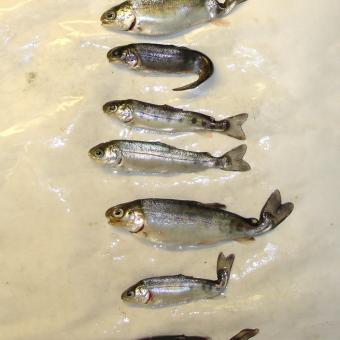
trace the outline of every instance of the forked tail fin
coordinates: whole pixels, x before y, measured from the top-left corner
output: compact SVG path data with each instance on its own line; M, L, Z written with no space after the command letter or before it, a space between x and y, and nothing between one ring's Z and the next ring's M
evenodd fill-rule
M290 215L294 208L293 203L289 202L282 205L281 199L281 195L279 190L275 190L271 195L263 207L260 215L260 219L257 224L255 237L275 228L280 224Z
M217 278L218 278L217 282L221 291L225 290L228 284L231 275L231 271L235 257L235 255L231 254L227 257L221 252L218 257L217 262Z
M236 335L229 340L247 340L255 336L259 333L259 329L244 329Z
M248 116L248 113L244 113L219 121L216 122L216 127L217 129L221 129L224 133L231 137L241 140L245 140L246 139L245 134L242 128L243 123L247 120Z
M238 147L233 149L217 159L217 163L216 166L223 170L228 171L247 171L251 169L250 165L245 161L244 162L243 158L247 150L247 146L244 144Z

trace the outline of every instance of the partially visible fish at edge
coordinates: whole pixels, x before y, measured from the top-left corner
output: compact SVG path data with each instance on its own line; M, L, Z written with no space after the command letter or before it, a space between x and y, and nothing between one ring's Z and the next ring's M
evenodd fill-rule
M147 35L163 35L172 34L189 28L193 26L219 18L229 14L234 8L246 0L226 0L222 3L215 0L132 0L125 1L103 13L101 17L101 21L104 26L113 28L122 31Z

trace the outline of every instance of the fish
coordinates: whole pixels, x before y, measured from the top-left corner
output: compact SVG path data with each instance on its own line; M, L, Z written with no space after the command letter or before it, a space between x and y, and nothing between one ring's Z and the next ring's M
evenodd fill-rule
M211 21L229 14L238 5L247 0L225 0L223 3L216 0L133 0L129 1L125 1L118 5L104 12L100 19L103 26L112 28L117 30L140 34L157 36L173 34L184 30L196 25Z
M214 168L226 171L246 171L250 170L250 166L243 158L247 149L246 145L241 145L219 157L212 156L210 153L189 151L181 149L159 142L132 141L128 140L113 140L96 146L89 151L89 157L101 163L109 166L116 171L151 173L167 173L196 172Z
M207 115L197 112L187 111L167 105L157 105L132 99L126 100L117 100L108 102L103 107L103 111L110 116L130 126L151 129L160 130L168 132L182 132L205 131L214 131L222 133L234 138L241 140L245 140L245 134L242 128L242 124L247 120L248 114L244 113L218 121Z
M151 198L147 199L141 199L117 205L108 209L105 214L109 224L119 228L123 228L136 236L153 243L174 246L195 246L213 244L223 241L236 241L251 240L274 229L280 224L292 213L294 206L291 202L282 204L280 190L275 190L269 197L261 211L259 219L253 218L245 218L226 210L226 206L220 203L203 203L195 201Z
M211 338L209 337L195 336L175 335L167 335L169 336L163 335L165 336L159 336L149 337L138 339L141 340L211 340ZM244 329L236 335L231 338L230 340L247 340L255 336L259 333L259 329Z
M212 62L207 56L200 52L184 47L180 47L172 45L168 45L145 43L138 43L115 47L107 53L107 57L110 63L115 63L126 64L133 70L154 71L166 73L193 73L198 74L199 79L187 85L173 89L175 91L182 91L192 89L197 87L209 78L214 73L214 67Z
M177 275L147 278L138 282L123 292L120 298L125 302L129 303L154 307L161 307L187 303L197 300L214 298L220 295L225 291L229 281L235 256L231 254L227 257L220 253L217 260L217 280L211 280L186 276L181 274Z

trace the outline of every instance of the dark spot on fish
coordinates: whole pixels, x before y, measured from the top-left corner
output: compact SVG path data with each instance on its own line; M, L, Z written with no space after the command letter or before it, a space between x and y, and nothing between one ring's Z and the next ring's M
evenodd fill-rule
M197 123L197 118L193 117L195 118L192 118L192 123L195 124Z
M26 74L26 79L28 83L28 84L32 84L35 80L37 76L37 73L33 72L30 72Z
M185 119L181 118L180 117L179 122L183 122L184 120Z
M202 121L201 125L202 123L202 127L206 127L207 125L208 124L204 121Z

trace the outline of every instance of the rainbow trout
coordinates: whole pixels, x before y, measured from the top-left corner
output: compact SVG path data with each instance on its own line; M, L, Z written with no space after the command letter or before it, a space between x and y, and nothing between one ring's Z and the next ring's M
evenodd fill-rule
M217 262L217 280L210 280L180 275L166 276L147 278L140 281L126 290L121 296L122 300L129 303L145 305L157 307L188 303L192 301L203 299L210 299L221 295L225 290L231 275L231 271L235 256L232 254L226 257L220 252Z
M219 157L212 156L210 153L189 151L177 148L163 143L157 142L132 141L126 140L114 140L96 146L89 151L89 157L101 163L108 165L115 170L121 170L131 172L154 173L168 173L195 172L214 168L226 171L246 171L250 170L249 164L242 159L246 151L246 145L241 145Z
M225 205L217 203L207 204L194 201L189 201L166 199L143 199L117 205L107 210L106 216L110 224L117 227L123 227L133 234L154 243L179 246L186 245L192 245L211 244L223 241L252 239L274 229L290 215L294 207L292 203L288 203L282 204L280 192L275 190L265 204L260 214L259 220L255 218L245 218L231 212L225 210Z
M106 11L101 17L101 21L104 26L111 27L118 30L147 35L165 35L178 32L199 24L210 21L228 14L239 4L246 0L225 0L223 3L216 0L130 0L122 3Z
M211 117L197 112L187 111L166 105L157 105L136 100L129 99L127 100L117 100L106 103L103 107L103 111L111 117L115 118L124 123L131 126L165 131L168 132L182 132L205 131L213 131L220 132L237 139L244 140L245 136L241 125L247 120L248 114L244 113L218 121Z
M107 55L108 59L110 63L122 63L127 65L133 70L156 71L166 73L193 73L198 74L199 77L197 81L181 87L173 89L175 91L182 91L195 88L208 79L213 73L214 69L212 61L207 56L200 52L183 47L179 47L172 45L164 45L156 44L140 43L116 47L110 50Z

